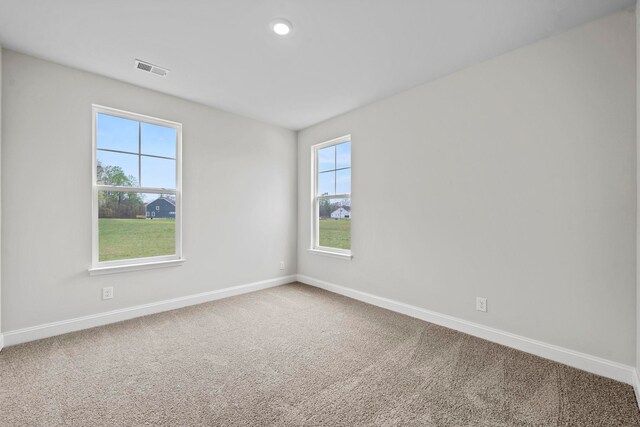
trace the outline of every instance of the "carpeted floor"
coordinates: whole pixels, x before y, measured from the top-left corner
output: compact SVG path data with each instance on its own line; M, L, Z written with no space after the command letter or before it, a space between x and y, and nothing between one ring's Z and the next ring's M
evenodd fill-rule
M4 349L0 354L0 424L4 426L281 426L390 426L640 426L640 417L632 387L495 344L307 286L294 284Z

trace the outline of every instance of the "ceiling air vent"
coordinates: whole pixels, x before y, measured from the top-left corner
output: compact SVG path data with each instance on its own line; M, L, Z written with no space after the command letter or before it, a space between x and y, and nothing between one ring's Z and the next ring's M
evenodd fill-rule
M159 76L164 77L168 74L169 70L149 63L141 61L137 59L135 61L135 68L143 71L152 73Z

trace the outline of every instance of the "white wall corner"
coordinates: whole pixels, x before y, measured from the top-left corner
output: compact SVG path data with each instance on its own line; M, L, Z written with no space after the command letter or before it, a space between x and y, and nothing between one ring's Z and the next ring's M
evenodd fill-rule
M0 193L0 352L4 345L4 342L2 333L2 329L1 314L2 312L1 308L2 304L2 283L1 279L2 265L2 253L1 249L2 245L2 232L1 228L2 210L2 204L1 202L2 198ZM2 107L3 103L2 94L2 60L3 52L2 45L0 45L0 163L1 165L2 142ZM0 171L0 177L1 175L1 169ZM0 183L0 189L1 187L1 181Z
M303 275L298 275L297 280L303 283L403 314L474 336L579 369L622 382L634 386L637 376L636 371L633 367L616 362L514 334L422 308L338 285Z
M632 374L633 386L636 399L636 402L640 410L640 379L639 375L638 368L634 368Z
M640 169L636 168L636 269L636 367L633 374L633 384L637 403L640 408L640 379L638 376L640 368L640 267L640 228ZM637 95L640 94L640 6L636 4L635 14L636 16L636 167L640 162L640 97Z

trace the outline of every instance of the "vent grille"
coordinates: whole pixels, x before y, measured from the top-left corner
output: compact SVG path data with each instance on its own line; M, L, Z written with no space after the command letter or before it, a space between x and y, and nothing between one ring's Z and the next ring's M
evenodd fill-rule
M167 73L168 72L164 69L163 69L156 67L152 67L151 72L157 75L165 77Z
M164 77L168 74L169 70L140 60L136 59L134 64L136 69L143 70L141 71L149 72L158 76Z
M150 65L140 62L138 62L137 67L137 68L148 72L152 70L153 67Z

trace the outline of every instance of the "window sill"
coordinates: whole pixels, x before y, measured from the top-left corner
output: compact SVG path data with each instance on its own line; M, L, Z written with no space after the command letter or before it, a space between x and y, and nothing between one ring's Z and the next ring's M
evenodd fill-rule
M351 260L354 256L350 253L344 253L318 249L308 249L309 254L310 253L336 258L348 260Z
M95 267L88 269L89 275L92 276L110 274L120 273L124 272L144 270L178 266L182 265L186 259L180 257L180 259L149 262L134 264L107 266Z

